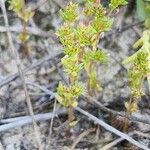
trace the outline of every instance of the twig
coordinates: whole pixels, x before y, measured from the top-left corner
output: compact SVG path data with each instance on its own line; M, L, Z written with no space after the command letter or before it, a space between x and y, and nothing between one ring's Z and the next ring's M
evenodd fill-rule
M48 137L49 141L49 146L48 144L50 150L51 148L51 143L52 135L51 137L52 133L53 123L56 110L57 100L55 98L53 109L53 113L51 114L53 114L51 119L49 131L49 139Z
M125 140L123 138L119 138L113 141L101 148L101 150L108 150L116 145L123 140Z
M27 27L27 32L28 34L32 34L36 36L44 37L51 38L57 40L57 38L53 32L49 31L44 31L38 28L33 27L35 28L31 27ZM22 32L22 26L18 26L20 25L16 26L11 26L10 28L10 32L14 32L18 33ZM4 26L0 26L0 32L3 32L1 33L6 32L7 32L7 28Z
M127 140L129 142L139 147L140 148L144 149L145 150L150 150L149 148L143 145L137 141L132 138L128 135L124 133L123 133L120 131L109 125L103 121L92 115L86 111L85 111L78 107L76 107L75 110L86 116L91 120L105 128L107 130L117 135L122 138Z
M11 49L12 54L16 64L18 68L19 74L22 81L23 86L26 98L27 105L29 110L29 112L31 116L32 120L35 133L35 134L37 141L39 149L42 150L41 142L39 133L37 124L36 123L34 119L34 114L30 98L28 93L27 88L25 81L25 79L21 66L21 61L19 57L18 52L17 52L13 43L12 37L11 34L9 27L8 17L7 14L5 5L5 1L3 0L1 0L1 6L4 17L5 25L7 30L7 34L9 42Z
M112 35L116 34L120 34L125 31L135 26L143 25L144 21L140 21L142 22L137 22L133 24L124 26L125 27L122 27L121 31L118 31L118 29L114 29L110 32L105 35L104 37L110 37Z
M142 137L150 139L150 134L141 132L142 131L134 131L134 133Z
M146 124L150 124L150 119L148 118L142 117L144 116L141 117L131 116L126 113L123 113L112 110L106 107L98 101L92 98L91 103L93 103L94 104L102 110L109 113L116 115L119 115L123 117L127 118L132 121L134 121L141 122Z
M57 58L62 56L62 53L58 53L57 55L52 57L52 56L48 56L43 58L44 59L39 60L36 62L32 64L28 67L22 70L24 74L31 70L32 70L37 67L38 67L44 63L45 62L50 61L54 58L53 57L57 57ZM0 88L12 81L19 77L19 73L15 73L10 75L9 75L0 81Z
M110 109L106 107L98 101L91 97L90 99L92 100L90 102L98 107L102 110L108 113L114 114L115 115L119 115L129 119L129 120L134 121L141 122L147 124L149 124L150 126L150 121L147 117L146 120L143 116L139 118L140 117L132 116L128 115L128 114L115 111ZM36 83L27 82L27 84L31 85L40 89L47 94L49 94L51 97L52 98L56 97L57 93L55 93L42 86L35 84ZM85 97L82 98L83 100L87 98Z
M30 10L35 11L38 9L48 1L49 0L39 0L41 1L37 2L38 3L34 6L32 6L34 7Z
M33 123L32 122L32 118L29 116L25 116L23 117L19 117L7 119L2 119L0 122L1 123L6 123L8 124L1 125L0 128L0 132L8 131L8 130L19 127ZM53 113L49 113L34 115L35 122L36 121L40 121L40 122L48 120L52 118L53 116L56 117L59 115L62 115L67 113L68 112L64 109L59 111L57 111L54 115Z
M76 146L81 140L82 139L86 136L92 132L96 131L95 130L95 128L91 128L93 129L89 129L80 134L78 138L76 140L71 147L71 149L69 150L74 150Z
M107 124L101 120L100 120L94 116L85 111L78 107L74 108L79 112L85 115L95 122L96 123L102 126L109 131L112 132L116 134L124 139L125 139L131 143L145 150L150 150L150 149L143 145L142 145L138 142L126 134L121 132L118 130ZM47 89L46 91L48 92ZM16 123L15 121L14 123ZM16 127L16 124L15 125Z
M55 98L57 94L49 90L43 86L41 86L35 83L29 82L27 82L28 85L33 86L41 90L47 94L51 96L50 99Z

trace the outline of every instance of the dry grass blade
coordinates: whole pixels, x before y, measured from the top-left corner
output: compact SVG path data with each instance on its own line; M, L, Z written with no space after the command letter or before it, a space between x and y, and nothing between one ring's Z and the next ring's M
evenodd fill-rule
M51 57L53 56L48 55L50 56L45 57L40 60L39 60L36 62L32 64L28 67L22 70L24 74L31 70L32 70L37 67L38 67L44 63L45 62L50 61L54 58L52 57L59 57L63 54L61 53L57 54L58 55ZM2 87L12 81L19 77L19 73L16 73L9 75L3 79L2 79L0 83L0 87Z
M13 58L15 61L18 68L19 74L22 81L23 86L26 98L26 100L28 107L33 123L34 131L35 131L35 135L37 140L37 145L38 143L39 150L42 150L41 139L40 141L40 136L39 132L38 127L34 119L34 114L30 98L27 90L27 86L26 86L24 74L21 67L21 61L19 57L19 55L13 43L11 32L10 33L8 18L7 13L5 5L5 1L3 0L1 0L1 6L4 18L5 24L7 31L8 38L11 49L12 54Z
M120 139L117 139L110 143L101 148L101 150L108 150L116 145L123 140L125 139L122 138L118 138Z
M78 138L76 140L71 147L71 149L69 150L74 150L77 145L82 139L83 138L92 132L96 131L95 130L95 128L91 128L93 129L89 129L80 134Z
M48 144L51 149L51 145L52 135L52 131L54 119L56 110L57 102L57 100L55 98L53 109L53 113L51 114L53 114L51 119L49 131L49 144Z

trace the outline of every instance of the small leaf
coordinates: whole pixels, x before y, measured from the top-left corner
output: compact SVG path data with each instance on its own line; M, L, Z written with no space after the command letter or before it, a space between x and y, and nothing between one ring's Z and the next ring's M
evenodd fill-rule
M78 122L78 120L74 121L73 121L69 123L70 128L71 127L74 127ZM70 150L70 149L69 148L69 150Z
M73 100L71 104L72 107L76 107L78 104L78 102L74 100Z
M78 4L77 4L70 2L69 4L63 12L61 9L60 14L65 21L73 22L77 20L78 18Z
M93 20L93 25L92 25L94 29L98 32L102 32L109 31L111 29L113 21L111 20L113 19L108 18L104 16L105 17L95 17L94 22Z
M9 0L10 7L8 8L11 10L12 10L17 13L23 8L23 2L22 4L21 0Z
M25 10L24 12L18 12L18 16L26 22L27 22L34 16L34 12L32 11Z
M111 10L115 10L120 6L126 5L127 3L127 1L125 0L111 0L110 5L109 3L109 8L110 6Z
M28 40L29 40L30 37L28 33L21 33L19 36L20 41L24 43L25 42Z

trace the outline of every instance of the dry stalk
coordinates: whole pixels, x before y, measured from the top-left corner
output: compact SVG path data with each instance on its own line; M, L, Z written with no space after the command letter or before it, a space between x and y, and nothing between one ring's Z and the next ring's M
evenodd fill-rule
M28 92L25 80L25 77L21 67L22 66L21 61L19 57L19 55L13 43L12 37L11 33L9 29L9 25L7 13L5 5L5 1L4 0L0 0L2 1L0 2L4 18L6 29L7 27L7 34L9 42L11 48L11 52L12 56L15 61L16 65L17 65L19 74L22 81L23 86L26 98L27 106L28 106L29 112L32 118L34 130L35 132L35 134L37 141L39 149L39 150L43 150L42 149L41 143L40 136L37 124L36 123L34 118L34 114L30 98Z

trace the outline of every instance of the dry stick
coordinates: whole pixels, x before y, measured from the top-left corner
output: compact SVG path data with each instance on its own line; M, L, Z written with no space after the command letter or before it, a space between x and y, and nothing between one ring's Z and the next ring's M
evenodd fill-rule
M25 92L26 100L30 114L32 118L33 124L34 129L38 144L39 149L42 150L40 136L39 138L39 133L37 125L34 119L34 114L30 98L28 93L27 88L25 81L25 78L21 68L21 63L18 53L15 48L13 44L13 42L10 30L9 29L9 25L8 18L7 14L4 0L1 0L1 6L4 17L5 25L6 25L8 38L12 53L14 59L18 68L19 74L22 81L23 87Z
M132 121L143 122L141 123L149 124L150 126L150 121L147 117L146 120L143 116L139 118L140 117L131 116L125 113L118 112L110 109L106 107L98 101L92 98L90 98L91 100L90 102L98 107L102 110L109 113L116 115L119 115L127 118ZM54 93L49 90L48 89L44 87L31 82L27 82L27 84L31 85L40 89L47 94L49 94L51 97L52 98L56 97L57 93ZM85 96L84 99L86 98Z
M57 103L57 100L55 99L53 108L53 112L52 115L53 113L51 120L49 132L49 139L48 137L49 141L49 145L48 145L50 149L51 147L51 140L52 136L51 138L52 133L53 123L55 115Z
M6 119L2 119L0 122L1 123L6 123L8 124L1 125L0 128L0 132L8 131L8 130L19 127L30 124L33 122L31 116L22 116L24 117L19 117ZM36 121L45 121L51 119L52 119L53 116L56 117L60 115L66 114L67 113L66 109L61 109L63 110L56 111L55 114L51 113L49 113L34 115L35 122Z
M56 40L57 38L55 34L51 31L46 31L42 30L39 28L27 27L27 31L30 35L31 34L42 37L49 37ZM22 26L18 26L20 25L16 26L12 26L10 27L10 31L18 33L22 32ZM140 25L142 25L140 24L144 22L140 22L136 23L132 25L125 26L119 33L121 33L125 31L134 26ZM119 32L117 31L119 30L111 30L113 31L105 35L105 37L109 37L109 36L114 34ZM3 26L0 26L0 32L7 32L7 28Z
M119 138L113 141L101 148L101 150L108 150L113 147L119 143L123 140L125 140L123 138Z
M145 150L150 150L149 148L141 144L137 141L132 138L128 135L124 133L123 133L120 131L109 125L103 121L92 115L86 111L85 111L78 107L76 107L75 110L88 117L89 119L105 128L107 130L119 136L119 137L123 137L122 138L127 140L129 142L135 145L140 148L144 149Z
M136 134L140 136L141 137L147 138L150 139L150 134L141 132L142 131L134 131L134 134Z
M95 130L95 128L91 128L93 129L89 129L80 134L78 138L76 140L71 147L71 149L69 150L74 150L76 146L81 140L82 139L86 136L92 132L96 131Z
M37 2L38 3L34 6L33 7L31 10L31 11L35 11L45 4L48 0L39 0L41 1Z
M55 96L58 95L54 93L44 87L41 86L34 83L28 82L27 83L28 85L33 86L45 92L45 93L50 95L51 96L50 99L57 97ZM55 114L57 101L55 98L54 105L53 110L53 114L51 120L49 132L49 143L48 144L50 150L51 147L51 136L52 132L53 122Z
M57 38L54 34L53 32L49 31L44 31L39 28L27 27L27 32L28 34L32 34L37 36L51 38L56 40ZM18 33L22 32L22 26L18 25L16 26L11 26L10 29L11 32L15 32ZM0 26L0 32L7 32L7 28L3 26Z
M150 150L150 149L143 145L138 142L126 134L121 132L118 130L109 125L101 120L92 115L78 107L74 108L79 112L83 114L84 115L85 115L90 119L94 121L96 123L102 126L107 130L114 133L115 134L123 138L124 139L125 139L131 143L145 150ZM14 127L21 126L29 123L29 120L28 123L26 119L26 123L24 120L21 120L13 122L10 126L13 128ZM9 124L7 125L3 125L3 127L1 130L1 125L0 127L0 131L2 131L3 128L3 131L8 130L8 128L11 128L7 126L9 126ZM43 90L48 92L49 91L45 90L42 88ZM55 94L54 94L55 96L57 95ZM23 123L21 122L24 121ZM12 125L13 123L13 127Z
M147 117L146 119L142 114L142 117L138 117L131 115L133 116L126 114L128 113L123 113L112 110L104 106L103 104L96 100L92 98L91 99L92 101L90 102L94 104L102 110L109 113L116 115L121 115L119 116L125 117L132 121L143 122L141 123L149 124L150 126L150 119Z
M121 132L118 130L109 125L101 120L100 120L94 116L85 111L78 107L74 108L81 113L85 115L95 122L102 126L109 131L114 133L123 138L124 139L125 139L131 143L137 146L146 150L150 150L150 149L143 145L142 145L138 142L126 134ZM52 93L52 92L38 85L31 83L29 84L35 86L39 88L48 94ZM53 93L53 96L57 97L56 96L57 94Z
M138 142L126 134L123 133L118 130L107 124L101 120L100 120L94 116L85 111L78 107L77 106L76 110L85 115L96 123L102 126L106 129L123 138L124 139L125 139L131 143L145 150L150 150L150 149L145 146L142 145ZM18 127L32 123L32 118L29 116L25 116L27 117L20 117L14 118L14 122L6 124L7 125L1 125L0 128L0 132L4 131L8 131L8 129L10 129ZM51 113L47 113L43 114L35 115L35 120L38 121L43 121L51 119L54 114L57 118L58 115L66 114L67 113L66 109L60 111L55 113L56 114ZM1 122L8 122L13 121L13 118L9 119L2 119Z
M49 90L43 86L38 85L38 84L30 82L26 82L27 84L35 87L41 90L47 94L51 96L50 99L55 98L57 95L57 93L55 93Z
M59 53L55 56L50 56L49 54L49 56L42 58L44 59L39 60L36 62L32 64L28 67L22 70L24 74L31 70L32 70L37 67L38 67L44 63L45 62L51 61L53 58L54 57L61 57L62 55L62 53ZM19 73L16 73L9 75L2 80L0 82L0 88L12 81L19 77Z

